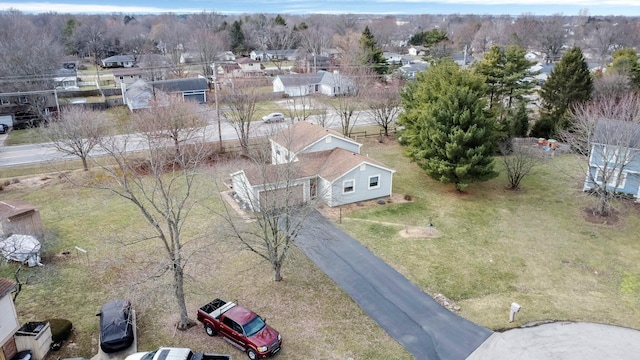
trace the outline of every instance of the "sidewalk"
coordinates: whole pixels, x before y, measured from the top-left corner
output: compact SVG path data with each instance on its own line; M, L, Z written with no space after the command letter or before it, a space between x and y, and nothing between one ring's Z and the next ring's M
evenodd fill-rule
M590 323L555 322L535 326L512 329L501 333L495 332L466 359L469 360L492 359L490 360L512 359L525 360L544 359L565 360L640 359L640 331L622 327Z

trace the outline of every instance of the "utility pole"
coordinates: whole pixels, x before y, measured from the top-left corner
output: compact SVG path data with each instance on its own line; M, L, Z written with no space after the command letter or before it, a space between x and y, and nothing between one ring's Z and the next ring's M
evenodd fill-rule
M218 97L218 85L217 78L214 74L213 80L214 78L214 94L216 110L217 121L219 137L219 149L220 153L223 153L224 151L223 143L222 139L221 122L220 111Z

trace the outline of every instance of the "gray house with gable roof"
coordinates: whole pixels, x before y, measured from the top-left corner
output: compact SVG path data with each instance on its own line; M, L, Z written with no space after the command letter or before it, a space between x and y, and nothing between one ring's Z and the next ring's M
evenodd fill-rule
M282 92L290 96L303 96L313 94L323 94L329 96L345 95L353 93L356 89L356 85L354 81L336 71L334 72L320 71L314 74L288 74L276 76L273 81L273 92Z
M387 197L391 196L394 170L367 156L360 154L361 145L335 131L304 121L299 121L278 133L270 139L271 149L271 165L243 169L231 174L232 184L236 199L247 209L259 212L261 202L270 197L287 195L289 203L302 203L315 199L319 199L330 207Z

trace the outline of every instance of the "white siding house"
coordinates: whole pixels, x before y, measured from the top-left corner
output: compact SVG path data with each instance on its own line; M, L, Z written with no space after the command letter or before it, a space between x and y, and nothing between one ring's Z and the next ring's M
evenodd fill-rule
M15 307L11 293L16 286L16 283L8 279L0 278L0 314L2 314L0 317L0 360L9 360L16 354L16 348L13 336L14 334L20 327Z
M260 211L261 203L271 194L286 194L287 203L302 203L316 198L321 199L329 206L335 206L391 196L393 175L395 171L373 159L360 154L360 144L334 131L300 120L270 139L272 163L266 167L243 169L231 174L232 185L236 198L246 210Z
M356 90L356 83L348 77L336 72L319 71L318 73L312 74L289 74L276 76L273 81L273 92L283 92L289 96L303 96L311 94L323 94L328 96L345 95L352 93Z

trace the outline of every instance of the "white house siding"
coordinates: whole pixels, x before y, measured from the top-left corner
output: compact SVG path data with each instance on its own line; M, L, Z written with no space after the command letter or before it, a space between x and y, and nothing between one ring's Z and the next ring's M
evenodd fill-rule
M238 198L241 202L250 205L256 202L256 196L253 192L253 188L251 188L245 175L244 171L241 171L231 174L232 180L232 187Z
M3 314L0 318L0 347L4 345L13 335L20 327L12 299L13 298L8 294L0 299L0 314Z
M361 165L342 176L332 182L331 191L331 197L328 204L333 207L351 203L390 196L392 193L392 171L366 163L362 163ZM345 181L351 181L353 179L354 191L350 193L343 193L343 188ZM378 176L378 186L375 188L369 188L369 181L372 176Z
M285 147L270 140L272 152L271 161L272 164L282 164L290 162L290 154L289 150ZM294 161L298 161L295 158Z
M303 153L307 153L328 150L338 147L346 150L350 152L360 154L360 144L353 141L350 141L344 138L340 138L333 136L327 136L305 149L304 149Z

